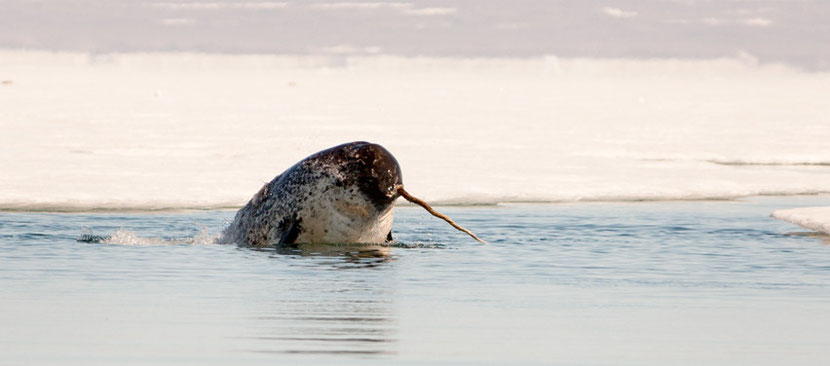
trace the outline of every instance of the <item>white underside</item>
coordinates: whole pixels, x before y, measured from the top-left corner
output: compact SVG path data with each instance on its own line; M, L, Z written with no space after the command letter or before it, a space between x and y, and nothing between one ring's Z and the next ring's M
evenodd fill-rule
M392 205L388 205L384 210L380 211L361 194L347 193L348 189L329 190L316 199L310 199L298 213L298 217L302 219L300 235L296 239L296 243L384 243L392 227L394 216L394 209Z

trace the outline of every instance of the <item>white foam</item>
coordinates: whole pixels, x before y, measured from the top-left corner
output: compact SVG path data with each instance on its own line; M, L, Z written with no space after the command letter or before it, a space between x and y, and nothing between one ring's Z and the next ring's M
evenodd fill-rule
M806 208L799 208L773 211L772 217L815 231L830 234L830 207L808 207Z
M135 246L156 246L179 245L203 245L214 244L219 235L209 233L206 228L202 228L199 233L191 237L177 239L173 238L144 237L139 235L135 232L121 228L108 235L102 237L101 244ZM94 233L88 232L86 236L93 237Z
M640 200L729 198L754 195L830 193L830 125L825 117L830 115L830 74L802 72L778 65L761 65L741 59L693 60L608 60L544 58L530 59L479 59L372 57L323 57L186 54L127 54L97 55L0 50L0 79L13 81L0 86L0 207L8 209L148 209L241 206L268 180L310 153L347 141L366 140L383 144L399 159L408 191L430 202L467 204L524 201Z

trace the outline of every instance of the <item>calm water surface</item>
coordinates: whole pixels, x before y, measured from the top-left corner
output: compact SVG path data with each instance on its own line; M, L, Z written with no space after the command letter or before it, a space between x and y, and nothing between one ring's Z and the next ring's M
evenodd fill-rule
M830 358L830 240L768 217L773 209L811 205L830 205L827 197L786 197L727 202L614 203L472 207L444 207L443 211L490 242L483 246L415 207L399 207L394 232L400 244L383 255L353 247L319 247L274 251L205 244L181 244L204 230L217 234L235 212L49 214L45 213L0 213L0 364L377 364L706 364L823 364ZM87 228L100 235L123 229L142 237L145 245L86 244L75 241Z

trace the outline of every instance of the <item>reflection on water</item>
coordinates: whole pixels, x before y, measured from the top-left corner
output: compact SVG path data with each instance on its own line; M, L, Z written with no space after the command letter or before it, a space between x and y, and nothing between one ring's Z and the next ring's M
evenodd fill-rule
M815 238L821 240L822 243L826 245L830 245L830 235L824 233L814 232L787 232L786 235L807 237L810 238Z
M274 250L277 254L284 255L316 256L333 257L348 260L351 262L365 262L361 259L370 258L389 258L391 251L391 246L382 244L307 244L289 245L283 245L275 247Z
M258 251L275 253L271 257L291 266L299 277L292 279L291 283L280 286L281 293L269 304L268 311L254 315L252 320L261 325L256 332L248 337L257 345L248 351L260 353L297 354L347 354L369 356L396 355L397 316L394 310L395 289L387 273L393 269L389 266L394 259L388 245L341 245L303 244L296 246L287 246Z

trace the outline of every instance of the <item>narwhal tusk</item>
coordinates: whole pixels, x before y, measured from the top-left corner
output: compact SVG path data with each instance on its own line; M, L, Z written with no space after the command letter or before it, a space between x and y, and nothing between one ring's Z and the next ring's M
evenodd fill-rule
M452 226L457 229L467 234L482 244L488 243L478 237L473 233L467 229L455 223L452 219L447 216L436 211L425 202L422 200L415 197L410 194L404 189L402 185L398 185L397 190L401 195L405 199L424 208L432 215L442 219L447 222Z

